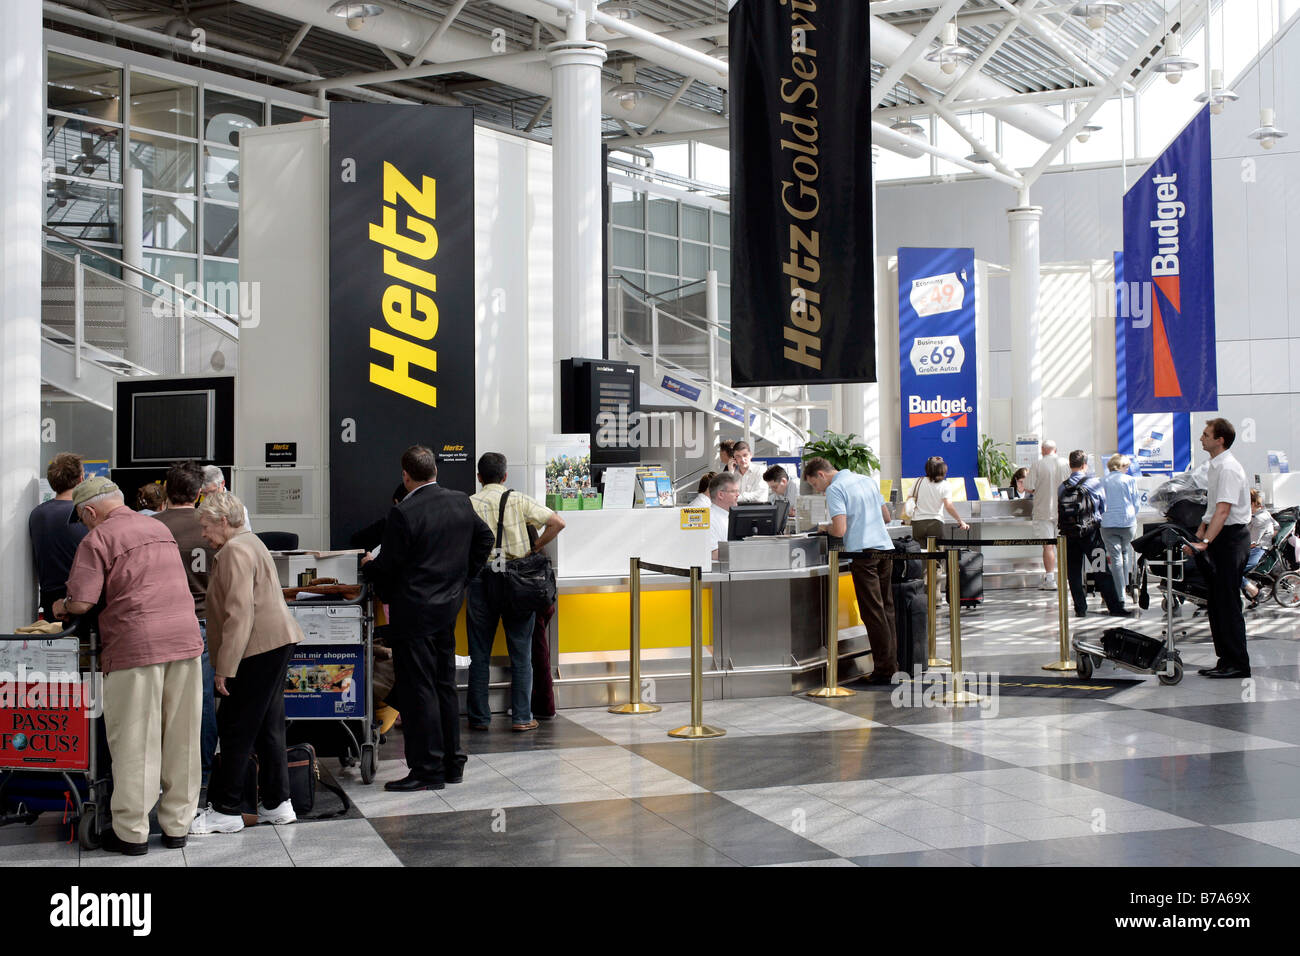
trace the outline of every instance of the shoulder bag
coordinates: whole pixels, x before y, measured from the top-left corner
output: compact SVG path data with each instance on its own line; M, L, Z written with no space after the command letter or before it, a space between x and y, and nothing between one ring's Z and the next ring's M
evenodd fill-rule
M541 552L533 552L524 557L503 561L502 541L505 509L511 490L505 490L500 501L495 547L497 556L488 565L487 572L495 574L503 602L519 613L532 613L544 611L556 602L557 592L556 574L547 555Z

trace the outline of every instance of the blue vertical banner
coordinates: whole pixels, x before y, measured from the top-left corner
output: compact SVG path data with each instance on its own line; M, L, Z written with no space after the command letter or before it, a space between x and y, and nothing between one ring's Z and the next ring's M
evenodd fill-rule
M1209 113L1206 107L1191 121L1124 196L1123 213L1125 283L1117 283L1121 316L1127 317L1124 334L1128 409L1131 413L1208 411L1218 408L1214 298L1213 233Z
M1117 391L1116 396L1117 451L1131 458L1130 473L1153 474L1170 474L1187 470L1191 461L1190 413L1148 413L1133 415L1128 407L1126 340L1126 330L1130 317L1125 314L1127 295L1125 290L1124 253L1116 252L1113 259L1116 291L1116 307L1115 330Z
M941 455L947 464L949 477L966 478L967 495L972 501L978 496L973 481L978 472L977 369L974 252L971 248L902 248L898 249L901 436L902 478L924 476L926 459Z

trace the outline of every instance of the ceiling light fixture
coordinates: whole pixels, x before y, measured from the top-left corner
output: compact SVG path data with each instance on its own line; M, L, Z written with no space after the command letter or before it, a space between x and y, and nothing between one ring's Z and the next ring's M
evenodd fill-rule
M1275 111L1271 108L1262 108L1260 112L1260 127L1251 132L1248 138L1258 141L1261 147L1266 150L1272 149L1278 139L1286 137L1288 133L1275 126Z
M363 28L368 18L381 15L385 12L385 8L379 4L368 2L350 2L350 0L339 0L327 8L327 13L345 19L348 28L356 32Z
M922 141L926 141L926 136L924 128L913 121L900 119L891 125L890 129L903 135Z
M954 73L959 63L971 61L976 57L974 51L959 42L957 25L951 22L944 25L940 45L925 55L926 60L938 64L941 70L946 74Z
M1163 73L1168 81L1173 84L1180 82L1183 73L1196 69L1199 64L1195 61L1182 55L1180 37L1175 31L1168 35L1165 44L1165 51L1161 59L1151 68L1156 72Z
M1202 92L1195 97L1197 102L1209 102L1211 114L1218 115L1222 113L1225 105L1238 99L1239 95L1235 91L1225 88L1223 80L1223 71L1219 69L1212 69L1211 74L1211 89L1207 92Z
M1123 4L1117 0L1091 0L1091 2L1084 2L1076 3L1069 11L1070 15L1083 19L1090 30L1099 30L1103 28L1109 15L1116 13L1123 8Z
M1086 143L1092 134L1099 132L1104 128L1100 125L1087 120L1076 132L1076 138L1079 143ZM1076 117L1084 110L1084 104L1080 103L1075 103L1075 113Z
M610 89L609 93L615 97L622 108L630 112L634 110L646 91L636 82L636 69L634 60L628 60L622 64L620 69L621 75L621 82Z

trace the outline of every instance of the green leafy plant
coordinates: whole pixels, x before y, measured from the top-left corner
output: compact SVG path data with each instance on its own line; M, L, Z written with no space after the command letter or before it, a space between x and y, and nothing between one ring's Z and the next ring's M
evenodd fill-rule
M1013 463L1001 449L1011 447L1007 445L998 445L989 435L982 435L977 455L979 476L988 478L993 487L1002 487L1009 485L1014 469Z
M844 470L866 475L880 471L880 461L872 449L864 443L856 441L856 434L843 435L826 429L820 438L808 442L804 445L802 454L803 460L815 457L822 457L838 470Z

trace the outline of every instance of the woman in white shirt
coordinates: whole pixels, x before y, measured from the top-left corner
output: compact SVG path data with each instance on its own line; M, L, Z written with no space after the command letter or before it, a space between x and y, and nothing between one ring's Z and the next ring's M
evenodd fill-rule
M942 457L934 456L926 461L926 477L915 482L911 496L915 502L911 522L913 539L923 546L929 537L940 539L945 537L943 529L945 510L963 531L970 529L952 505L952 491L947 482L947 465Z
M711 506L712 502L708 494L708 488L711 480L718 472L712 471L708 471L701 479L698 486L696 496L685 506L691 508L707 508Z

